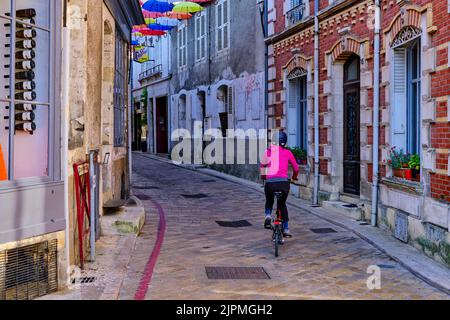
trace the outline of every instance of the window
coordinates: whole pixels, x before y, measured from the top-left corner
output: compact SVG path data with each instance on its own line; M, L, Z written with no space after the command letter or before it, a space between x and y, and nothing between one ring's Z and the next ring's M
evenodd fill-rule
M178 30L178 67L182 67L187 65L187 27L186 25L182 25Z
M206 57L207 34L206 29L206 12L204 11L200 14L196 15L195 22L195 59L196 61L200 61Z
M305 73L300 71L302 69L297 69L292 72L293 77L288 77L289 86L288 93L288 113L287 117L288 123L288 133L289 137L288 142L291 147L298 147L306 151L308 146L307 131L307 81Z
M24 182L41 182L58 179L58 149L55 147L60 145L58 119L60 110L57 90L58 58L56 44L58 25L55 15L55 2L32 0L27 1L9 0L0 0L0 155L0 185L7 180L17 180L28 179Z
M412 154L421 154L420 141L420 112L421 70L420 45L420 31L411 27L407 27L394 39L393 58L394 65L393 76L393 108L392 112L393 126L393 145L396 147Z
M114 146L124 146L126 140L125 136L126 120L126 109L127 101L126 97L127 83L127 47L126 43L118 32L116 32L115 72L114 93ZM121 30L117 26L116 30Z
M305 16L306 7L305 4L305 0L287 0L290 2L289 9L287 12L286 16L288 21L287 22L288 25L293 25L302 20Z
M229 23L230 25L229 16L229 0L222 0L217 4L216 9L216 19L217 23L216 34L216 43L217 51L219 52L229 47Z

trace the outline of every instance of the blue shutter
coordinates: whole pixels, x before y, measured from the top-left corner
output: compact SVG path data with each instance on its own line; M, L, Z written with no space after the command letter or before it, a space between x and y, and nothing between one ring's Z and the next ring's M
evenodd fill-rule
M392 105L392 122L393 138L392 145L400 149L406 150L407 146L407 136L406 132L407 124L407 83L406 79L407 75L406 73L407 69L406 50L405 48L394 49L393 60L394 64L393 73L393 97L391 105Z
M287 120L288 142L289 147L297 147L298 127L298 102L297 104L298 98L297 86L298 80L289 80L288 83L287 111Z

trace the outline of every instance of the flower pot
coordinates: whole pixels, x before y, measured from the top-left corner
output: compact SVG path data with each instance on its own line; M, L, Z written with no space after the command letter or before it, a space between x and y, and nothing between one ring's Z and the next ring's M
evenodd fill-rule
M410 172L410 169L406 169L400 168L402 169L393 169L393 173L395 177L400 177L398 178L406 179L406 171L409 170Z
M411 169L404 169L405 175L405 179L410 180L412 180L412 174Z
M411 169L412 179L412 181L420 182L420 170L415 169Z

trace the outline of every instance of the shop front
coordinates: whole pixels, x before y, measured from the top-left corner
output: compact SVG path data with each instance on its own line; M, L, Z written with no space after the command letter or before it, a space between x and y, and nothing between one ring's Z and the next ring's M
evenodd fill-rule
M57 263L64 247L64 232L66 225L64 210L64 186L61 173L61 153L60 78L60 51L61 1L21 0L0 0L0 220L0 299L21 297L10 297L11 289L15 289L15 295L20 295L20 288L33 283L38 286L38 290L27 290L25 298L31 298L57 289ZM24 278L23 272L36 270L40 270ZM11 258L16 258L17 262L12 265Z

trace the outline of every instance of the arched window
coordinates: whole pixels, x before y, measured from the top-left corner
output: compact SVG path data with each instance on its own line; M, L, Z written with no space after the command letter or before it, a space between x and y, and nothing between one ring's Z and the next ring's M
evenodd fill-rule
M296 68L291 71L287 77L288 83L288 95L287 102L288 100L287 117L287 129L289 138L288 143L290 147L296 147L300 148L306 152L308 143L307 134L307 73L305 69L300 68Z

